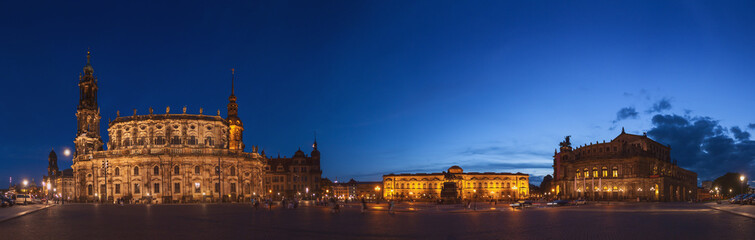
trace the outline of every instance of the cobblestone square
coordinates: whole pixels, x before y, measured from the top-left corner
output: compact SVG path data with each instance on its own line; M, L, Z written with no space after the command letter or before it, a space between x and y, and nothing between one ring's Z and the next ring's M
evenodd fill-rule
M712 209L702 204L666 203L653 203L574 206L547 208L530 208L523 210L513 210L501 204L497 205L479 204L476 211L449 206L403 203L398 206L394 215L385 211L386 205L370 205L370 211L362 213L357 205L345 205L340 213L334 213L327 207L302 207L295 209L283 209L277 206L270 210L261 208L257 210L248 205L235 204L177 205L111 205L69 204L47 208L31 214L0 223L0 231L6 239L749 239L755 235L755 219Z

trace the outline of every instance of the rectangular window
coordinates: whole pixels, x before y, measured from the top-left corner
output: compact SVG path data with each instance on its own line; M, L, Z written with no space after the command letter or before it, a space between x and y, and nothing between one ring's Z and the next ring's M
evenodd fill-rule
M88 195L93 195L93 188L91 184L89 186L88 184L87 191Z
M136 183L135 185L134 183L134 191L132 191L136 194L140 194L140 184Z
M173 188L174 193L180 193L180 183L174 183L174 190Z
M612 174L613 177L618 177L618 170L617 169L613 169Z
M604 170L602 171L603 177L608 177L608 171L607 170Z
M220 192L220 183L215 183L215 192L218 193Z
M120 190L120 184L115 184L115 194L119 194L121 193Z
M195 184L195 191L194 192L196 193L200 193L200 189L201 189L199 184Z
M160 193L160 184L158 183L154 183L154 193Z
M230 189L232 193L235 193L236 191L236 183L231 183L230 186L231 189Z
M593 172L593 177L595 177L599 176L598 173L597 169L596 171L595 169Z

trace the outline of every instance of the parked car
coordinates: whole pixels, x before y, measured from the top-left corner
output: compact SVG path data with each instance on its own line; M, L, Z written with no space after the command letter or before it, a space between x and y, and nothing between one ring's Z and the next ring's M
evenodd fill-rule
M0 207L9 207L14 205L14 201L12 199L8 198L3 195L0 195Z
M745 196L744 196L740 202L740 203L744 205L745 204L750 204L752 205L755 198L755 194L749 194Z
M532 206L532 202L528 200L519 200L519 201L509 205L513 208L521 208L530 207Z
M545 205L552 206L564 206L569 204L569 201L567 200L554 200L556 201L549 202Z
M729 203L734 204L740 203L742 200L747 194L742 194L738 195L729 199Z
M15 195L15 202L18 204L22 204L27 205L25 204L30 204L32 203L32 199L29 195L23 194L19 194Z
M582 199L578 199L580 200L576 200L574 204L577 205L585 205L586 203L586 201Z

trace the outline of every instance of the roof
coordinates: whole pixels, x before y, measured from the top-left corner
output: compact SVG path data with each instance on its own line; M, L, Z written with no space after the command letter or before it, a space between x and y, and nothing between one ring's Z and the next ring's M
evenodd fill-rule
M205 115L189 114L152 114L148 115L142 115L126 116L118 117L114 120L109 123L111 124L123 122L137 121L146 120L155 120L178 119L195 120L218 121L226 121L220 116Z

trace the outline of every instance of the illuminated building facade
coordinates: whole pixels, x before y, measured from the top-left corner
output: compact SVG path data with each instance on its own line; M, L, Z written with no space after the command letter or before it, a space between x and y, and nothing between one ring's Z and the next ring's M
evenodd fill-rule
M275 198L301 198L308 199L316 197L321 194L321 179L322 171L320 168L320 153L317 147L316 139L312 145L313 149L309 155L305 154L301 149L297 150L291 158L283 157L268 158L266 162L264 180L265 192Z
M569 137L560 143L560 150L554 154L554 182L550 191L563 198L604 199L610 200L629 199L637 199L655 201L685 201L694 198L697 188L697 177L696 173L681 168L671 159L669 146L665 146L643 135L626 134L623 128L621 134L610 142L594 143L572 149Z
M387 199L424 199L428 200L439 199L445 182L454 182L458 190L458 197L462 199L520 199L528 197L529 193L529 175L521 173L465 172L459 166L452 166L447 172L437 173L393 174L383 175L383 196Z
M138 115L135 109L133 116L121 116L119 111L114 120L110 121L108 127L109 142L105 151L100 135L100 112L97 103L97 84L88 52L87 62L79 79L80 97L77 113L77 135L74 142L76 148L73 160L73 196L80 201L103 201L112 202L118 199L137 202L154 202L233 201L243 201L255 197L262 192L263 169L265 162L264 151L257 154L257 146L252 147L252 152L244 152L244 144L242 140L243 124L238 116L238 105L232 88L228 106L228 118L221 118L219 109L216 116L205 115L200 107L199 114L188 114L185 107L181 113L171 113L168 107L164 113L154 113L151 107L147 115Z
M43 192L46 196L70 200L74 195L74 181L72 169L66 169L62 171L59 170L57 160L57 155L52 149L48 157L48 174L43 177Z

